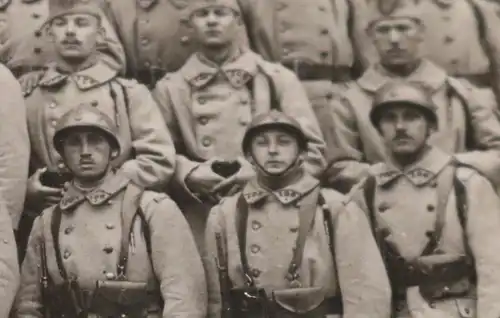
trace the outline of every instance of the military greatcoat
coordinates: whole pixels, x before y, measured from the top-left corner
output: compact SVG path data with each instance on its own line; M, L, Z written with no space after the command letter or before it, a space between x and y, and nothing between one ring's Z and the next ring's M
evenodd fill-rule
M164 307L159 303L152 303L147 317L171 317L204 318L206 313L206 285L202 263L188 225L178 207L166 195L147 191L142 194L139 205L143 212L149 228L152 253L148 255L141 218L136 218L132 226L127 265L127 280L135 282L157 281L160 295L164 301ZM62 263L69 277L77 277L81 290L93 292L98 280L108 280L111 276L117 278L117 267L122 237L121 211L123 202L129 202L127 188L131 186L126 176L110 173L99 187L89 192L84 192L74 185L70 185L59 205L62 212L61 225L59 231L59 248L62 258ZM55 207L51 207L35 220L21 274L22 281L15 305L14 317L42 317L41 280L41 242L45 241L49 279L56 285L62 284L63 280L57 264L53 237L51 233L52 218Z

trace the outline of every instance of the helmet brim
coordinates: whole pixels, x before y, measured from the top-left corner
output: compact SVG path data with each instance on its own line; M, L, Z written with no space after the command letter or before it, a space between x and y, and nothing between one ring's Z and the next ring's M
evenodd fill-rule
M56 150L62 155L63 149L63 144L64 140L68 135L71 131L76 130L83 130L81 129L90 130L96 130L103 134L109 142L111 149L117 150L118 154L121 150L120 144L118 140L112 132L105 129L104 128L82 123L83 124L75 124L69 127L64 128L56 132L53 138L53 143Z

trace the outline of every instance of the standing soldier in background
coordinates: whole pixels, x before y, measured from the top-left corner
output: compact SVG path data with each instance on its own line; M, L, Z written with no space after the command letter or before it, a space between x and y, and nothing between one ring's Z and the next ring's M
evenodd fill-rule
M56 149L61 155L71 174L72 178L60 203L46 210L36 219L22 270L22 280L13 317L143 317L147 318L174 317L205 318L206 310L206 286L202 263L188 225L178 207L166 195L143 190L130 181L129 177L112 169L111 160L120 154L120 145L116 128L109 117L90 104L81 104L64 115L58 123L53 140Z
M47 22L51 39L57 53L57 61L49 65L34 89L26 91L27 117L32 149L31 162L32 175L28 181L28 186L26 203L28 208L40 213L40 208L58 203L61 197L61 190L64 180L65 165L61 157L55 150L52 141L55 125L62 114L73 107L75 100L90 103L113 119L118 127L122 151L120 156L113 161L114 167L122 169L127 177L138 186L143 188L162 187L167 183L173 173L175 162L175 150L159 110L147 88L133 80L126 80L117 76L117 71L97 58L97 42L102 37L101 18L102 12L97 2L92 0L50 0L50 14Z
M365 55L368 39L365 33L365 1L343 0L338 1L324 0L238 0L249 36L250 47L267 60L279 63L296 73L297 77L302 81L328 145L330 141L329 137L332 123L328 121L332 98L347 88L347 82L357 78L362 72L369 58Z
M388 11L397 6L399 2L411 1L418 2L420 17L425 28L423 43L424 56L446 70L449 75L467 80L474 85L488 102L495 106L500 105L500 38L497 31L500 27L500 3L491 0L371 0L380 3L381 7L386 6Z
M356 187L352 194L353 205L362 208L371 220L372 228L387 268L392 287L393 303L393 317L402 318L458 318L469 317L494 318L500 316L500 257L498 253L498 243L500 239L500 200L490 182L478 172L455 161L452 156L428 144L428 138L437 129L438 119L435 106L429 98L420 104L410 103L399 92L397 82L384 85L377 93L373 107L367 116L380 134L388 153L387 160L372 167L372 174Z
M420 88L402 86L395 89L395 94L399 94L410 103L421 103L429 94L437 108L438 125L437 130L430 138L430 143L450 154L454 154L458 161L474 166L498 186L500 182L500 163L498 159L500 152L500 125L495 114L495 109L483 99L479 99L482 95L455 78L448 76L444 70L422 57L421 46L424 36L424 29L417 6L408 3L402 3L390 13L379 12L367 28L380 55L380 61L373 65L335 102L330 119L333 123L332 138L334 143L329 145L333 154L332 163L327 172L328 184L343 192L348 190L356 183L365 177L369 170L370 165L384 160L386 153L382 140L369 120L368 116L376 91L385 84L391 82L413 82L419 84Z
M47 63L53 61L57 54L46 33L46 27L45 22L49 14L49 0L17 0L13 1L0 1L0 62L4 63L13 73L17 78L31 71L42 70ZM100 53L100 58L114 68L120 71L124 70L125 66L125 56L122 45L119 41L115 32L109 22L102 15L101 17L103 26L105 30L105 37L98 44L98 49Z
M189 0L105 0L107 4L107 15L114 26L124 46L127 58L127 77L134 78L153 89L156 82L168 72L176 72L197 49L192 32L188 25ZM247 42L244 26L237 26L240 30L238 38L240 44L246 46Z
M206 231L206 266L209 296L209 318L223 317L229 310L231 318L335 317L356 318L388 318L390 314L390 290L384 266L364 213L356 206L344 207L344 197L333 190L321 188L317 179L310 176L299 163L307 157L307 140L298 123L292 118L275 110L254 118L244 136L242 143L243 152L256 171L256 176L237 194L225 199L211 210Z
M222 194L245 183L254 173L252 167L241 155L240 143L245 130L253 116L276 107L298 120L304 125L308 140L308 155L305 159L308 172L314 175L320 174L325 167L324 152L324 144L318 124L304 91L294 74L280 65L267 62L254 53L240 48L238 41L238 27L241 23L240 12L235 0L192 0L190 6L190 24L195 32L201 51L192 55L185 65L177 72L165 76L157 85L153 93L159 105L174 140L177 152L177 157L173 196L177 201L192 227L197 243L202 246L205 223L210 208Z

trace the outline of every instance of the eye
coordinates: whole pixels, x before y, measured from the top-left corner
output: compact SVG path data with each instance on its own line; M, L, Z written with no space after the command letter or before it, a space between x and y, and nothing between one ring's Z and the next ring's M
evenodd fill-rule
M104 137L100 134L95 133L91 133L88 135L88 139L89 143L94 144L101 144L105 142L106 141Z
M261 146L265 146L269 143L268 142L267 138L266 138L262 136L259 136L255 138L254 141L255 144Z
M406 33L410 30L410 26L405 24L401 24L396 26L396 30L397 30L402 33Z
M194 13L195 18L196 17L202 18L208 16L209 12L207 9L200 9L198 10Z
M380 25L382 26L377 26L376 28L376 32L380 34L388 34L390 30L390 27L386 25Z
M63 26L67 24L67 20L63 17L58 17L54 19L53 18L52 24L56 26Z
M219 7L214 10L214 14L219 17L222 17L227 16L231 14L231 9L230 9L223 7Z
M282 135L278 137L278 144L283 145L285 146L290 145L294 142L294 139L291 137L287 135Z
M90 19L84 18L78 18L77 20L76 18L76 22L75 20L77 26L84 27L89 26L91 24Z

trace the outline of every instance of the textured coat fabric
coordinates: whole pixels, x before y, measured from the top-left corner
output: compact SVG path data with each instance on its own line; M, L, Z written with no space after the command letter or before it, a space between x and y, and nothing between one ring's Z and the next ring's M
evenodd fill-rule
M2 202L11 218L14 229L16 230L23 210L30 153L30 144L26 120L26 109L20 85L6 67L2 65L0 68L0 115L4 119L0 127L0 172L0 197Z
M268 61L291 64L298 63L326 65L345 68L347 73L356 61L356 68L366 66L368 61L372 59L367 56L365 47L371 47L370 41L364 29L366 22L366 7L365 0L358 1L348 0L238 0L248 30L250 46L252 50L263 56ZM324 78L324 80L306 80L302 81L327 143L330 142L328 133L332 128L332 124L328 119L332 98L347 89L347 84L341 81L333 82Z
M140 73L148 70L159 71L163 74L176 71L181 67L196 49L196 41L190 28L187 14L190 0L147 0L143 1L133 0L104 0L107 6L106 13L123 43L127 58L127 75L134 78ZM242 46L247 46L247 40L244 27L242 27L238 40Z
M19 266L15 240L12 228L12 222L9 216L9 212L3 200L0 203L0 300L0 317L5 318L9 317L9 314L20 284Z
M395 80L404 80L420 83L430 88L432 93L432 98L437 107L438 129L430 138L430 142L450 154L456 154L457 159L476 168L498 185L498 176L498 158L500 147L500 125L490 104L481 99L481 95L476 95L475 90L448 76L442 69L427 61L423 61L418 69L406 78L399 78L390 74L377 64L366 71L364 75L340 98L336 101L332 111L333 130L331 139L335 142L330 146L334 155L328 174L331 184L348 189L365 176L371 164L383 161L386 156L385 149L382 139L375 128L371 123L369 117L373 97L376 91L386 83Z
M180 210L166 195L147 191L142 194L140 204L150 229L152 254L148 255L140 218L136 218L133 224L129 250L127 277L129 281L146 282L158 281L161 295L165 301L164 307L150 313L152 317L170 317L203 318L206 313L206 285L202 263L189 228ZM82 289L93 291L97 280L106 280L106 274L113 273L116 277L119 252L122 237L121 212L123 201L128 202L126 188L132 186L125 176L109 174L101 186L88 193L84 193L73 185L69 188L60 204L63 213L59 233L59 244L64 266L69 276L75 275ZM14 317L42 317L40 286L41 271L40 244L43 240L46 246L48 271L50 277L57 286L63 282L56 262L54 244L51 233L51 221L54 209L53 207L46 210L35 222L28 245L27 253L22 269L22 284L16 300Z
M246 281L242 269L235 217L238 212L235 204L242 194L249 207L245 252L247 256L251 275L257 287L263 287L270 297L273 290L290 288L289 283L285 278L291 261L299 227L299 213L308 213L301 206L311 194L310 190L318 185L318 181L310 176L305 176L298 181L282 189L270 192L253 180L240 193L226 199L212 209L208 221L206 233L206 267L209 297L209 317L221 317L221 302L219 278L217 263L219 259L215 237L218 232L225 238L229 277L235 287L244 287ZM370 230L367 218L359 208L353 205L346 209L343 203L344 197L333 190L322 189L321 193L324 197L333 219L333 235L335 255L331 253L328 236L325 229L323 210L318 206L311 207L315 212L313 224L307 236L301 265L299 272L302 287L322 287L326 297L331 297L342 293L343 313L342 317L390 317L390 290L383 263Z
M500 237L500 201L489 181L473 169L458 166L456 173L459 180L464 186L466 194L464 199L467 203L464 228L460 223L457 208L456 194L453 188L445 199L438 197L440 175L453 158L435 147L417 162L403 169L398 168L389 161L375 165L373 171L376 183L373 203L366 202L363 192L364 180L351 193L352 204L359 206L368 213L368 203L372 206L379 228L388 233L385 240L394 244L406 260L410 260L421 255L429 240L428 231L435 231L435 223L438 211L438 200L446 201L443 233L437 247L439 252L466 255L469 248L474 260L478 285L462 297L449 298L444 300L435 300L432 308L422 297L417 288L412 287L407 290L409 311L404 309L395 316L400 317L498 317L500 313L500 305L498 301L500 290L500 258L497 252L498 241ZM460 287L460 282L453 284L443 284L439 288L446 290L453 290Z
M117 77L117 72L101 61L88 68L72 74L60 73L54 64L48 69L40 80L37 87L31 92L25 92L26 96L28 127L31 139L32 151L32 168L48 167L52 170L58 170L63 163L60 155L55 151L52 140L57 122L64 113L82 103L89 103L94 105L113 120L118 127L121 150L121 154L114 162L115 166L121 167L127 176L140 187L148 187L167 183L173 173L175 162L175 151L170 137L157 106L147 89L133 80L127 80ZM136 156L131 160L132 153Z
M21 0L19 1L9 1L10 3L0 11L0 60L9 68L17 71L18 68L23 68L23 74L31 68L38 69L43 67L55 57L55 53L52 45L46 33L46 29L42 27L49 15L48 0ZM99 44L100 57L104 61L117 70L125 70L125 53L121 43L114 29L108 20L102 15L102 21L105 32L105 38L103 42ZM103 5L103 0L99 0Z
M253 52L243 52L218 68L198 54L193 55L183 67L177 72L169 74L158 83L153 94L159 105L173 138L177 153L177 166L173 185L178 196L176 200L190 222L198 242L202 242L205 223L211 205L201 203L185 185L185 180L189 173L201 163L216 156L227 160L233 160L242 155L241 144L244 132L253 117L259 114L267 112L271 109L271 97L270 81L274 85L279 109L300 122L309 141L306 162L307 171L315 175L321 174L325 166L324 154L325 148L320 129L303 89L295 76L291 72L279 65L267 62Z

